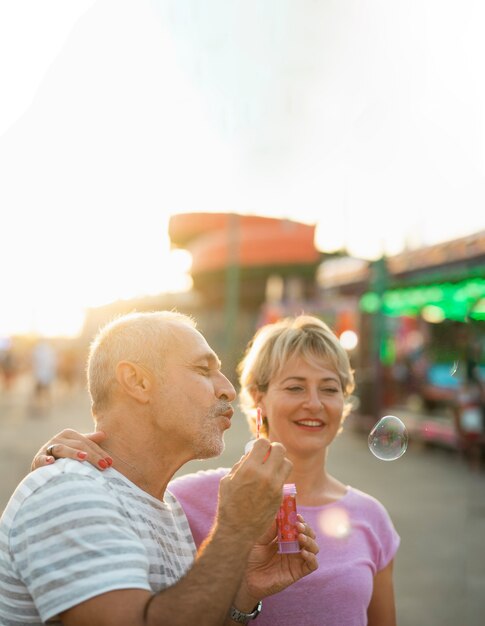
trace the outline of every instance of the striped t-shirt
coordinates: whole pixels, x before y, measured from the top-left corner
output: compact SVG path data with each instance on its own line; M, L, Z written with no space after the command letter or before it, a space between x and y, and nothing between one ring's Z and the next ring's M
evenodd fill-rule
M5 626L39 625L62 612L88 599L109 591L134 588L157 592L179 580L192 564L195 556L195 546L185 514L176 499L167 491L162 502L146 493L113 468L100 472L91 466L63 458L52 465L33 471L21 482L12 496L0 520L0 625Z

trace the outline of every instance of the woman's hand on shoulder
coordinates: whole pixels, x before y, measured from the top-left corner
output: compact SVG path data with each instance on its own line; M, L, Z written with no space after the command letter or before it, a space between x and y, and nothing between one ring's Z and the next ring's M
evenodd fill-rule
M64 429L53 437L47 442L43 444L34 457L31 466L32 471L38 468L54 463L56 459L65 458L70 458L81 462L87 461L98 469L103 470L111 466L112 460L110 456L98 445L106 438L106 434L102 431L91 433L83 434L71 429Z

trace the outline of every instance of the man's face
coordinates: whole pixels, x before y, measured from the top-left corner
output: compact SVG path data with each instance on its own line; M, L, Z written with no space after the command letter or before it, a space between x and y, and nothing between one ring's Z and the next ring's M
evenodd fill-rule
M230 427L233 410L230 404L237 396L233 386L220 370L220 361L200 332L188 326L178 325L174 329L173 341L167 353L162 375L158 379L157 384L156 419L165 437L169 437L174 451L186 452L190 458L208 458L220 455L224 449L223 432Z

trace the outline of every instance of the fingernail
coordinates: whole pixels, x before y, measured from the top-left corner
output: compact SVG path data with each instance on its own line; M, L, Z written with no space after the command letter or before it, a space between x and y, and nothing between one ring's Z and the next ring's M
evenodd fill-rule
M55 461L54 457L50 456L47 456L46 461L48 463L53 463Z
M106 459L102 459L98 461L98 464L101 469L106 469L108 466L107 462L104 460Z
M87 453L83 451L79 451L78 450L77 455L78 458L83 460L86 459L87 455Z
M105 460L108 466L110 467L113 463L113 461L111 457L106 457Z

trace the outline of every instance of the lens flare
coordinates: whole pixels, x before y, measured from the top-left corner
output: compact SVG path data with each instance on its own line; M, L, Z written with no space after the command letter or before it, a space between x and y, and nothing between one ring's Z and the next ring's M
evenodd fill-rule
M348 512L343 507L332 507L322 512L319 517L318 523L322 532L328 536L339 539L343 539L350 535L351 529L351 525Z
M359 340L358 335L354 331L350 330L345 330L340 336L339 340L343 348L348 351L355 349L358 344Z

